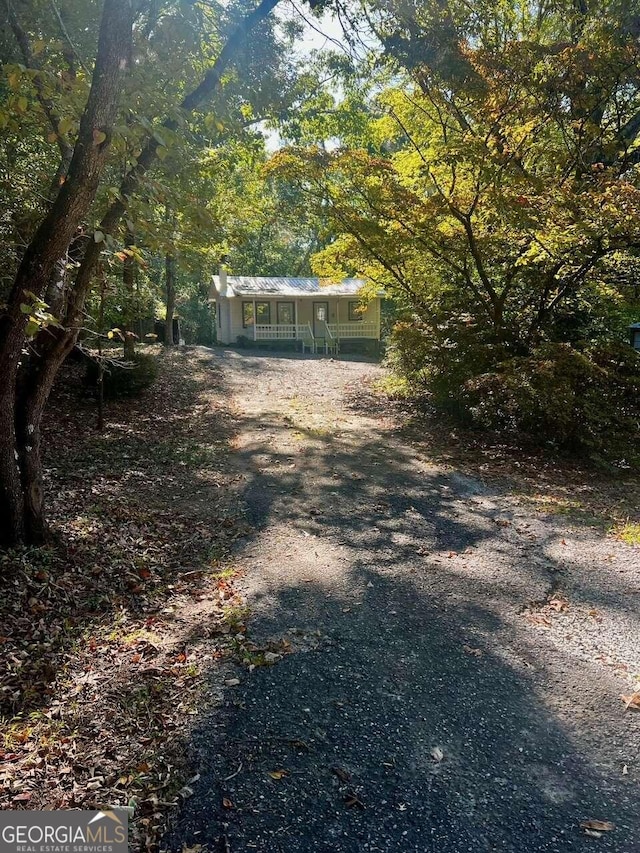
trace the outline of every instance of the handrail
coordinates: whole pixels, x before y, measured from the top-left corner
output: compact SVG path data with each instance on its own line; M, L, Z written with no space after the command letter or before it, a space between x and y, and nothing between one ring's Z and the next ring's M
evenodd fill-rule
M294 323L286 324L271 323L267 324L253 324L253 340L275 340L298 339L307 337L314 341L313 332L310 323Z

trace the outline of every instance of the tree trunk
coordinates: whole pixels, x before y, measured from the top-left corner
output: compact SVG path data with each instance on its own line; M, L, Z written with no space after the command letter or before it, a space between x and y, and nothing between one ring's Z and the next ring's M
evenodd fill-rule
M167 253L165 259L165 275L166 297L165 337L164 342L166 346L174 346L173 329L173 321L175 310L175 257L171 253Z
M125 291L125 315L123 319L123 346L125 359L132 360L135 356L135 341L136 337L133 329L134 315L135 265L135 259L129 254L125 252L125 258L123 264L123 283ZM130 249L135 243L135 236L130 227L126 225L125 250Z
M98 398L97 402L98 406L98 411L97 428L100 432L104 430L104 364L102 348L102 342L104 331L105 280L104 275L103 277L100 289L100 298L98 320L98 375L97 386Z
M0 544L10 545L29 540L39 541L43 527L40 461L40 422L42 411L61 360L55 360L38 372L38 379L31 393L18 404L17 389L18 371L23 352L28 315L21 310L21 305L43 297L59 263L95 197L101 173L106 161L111 127L116 115L120 76L128 59L132 20L130 0L105 0L92 83L66 180L26 250L14 281L6 310L0 319Z
M19 308L27 299L25 289L41 298L51 280L55 265L64 254L94 200L110 140L110 129L115 117L119 73L127 67L131 46L131 0L105 0L103 10L96 61L88 100L81 120L78 138L65 182L23 256L5 312L0 318L0 546L40 540L45 532L41 484L40 420L57 371L77 339L77 327L100 255L101 243L89 238L66 305L65 327L46 348L34 387L18 412L16 389L19 362L25 342L27 316ZM213 94L248 33L273 10L280 0L262 0L237 26L201 82L180 104L182 113L189 113ZM115 231L144 174L155 160L159 144L156 133L148 138L134 168L124 177L119 198L110 205L98 228L105 236ZM166 119L164 126L173 130L178 127L177 119Z

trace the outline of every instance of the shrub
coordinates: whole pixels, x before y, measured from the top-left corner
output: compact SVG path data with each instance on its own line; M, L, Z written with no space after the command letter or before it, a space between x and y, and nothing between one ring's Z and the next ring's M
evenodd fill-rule
M640 356L629 347L615 343L575 348L565 344L546 344L529 356L513 358L498 365L496 369L467 380L458 392L460 406L477 426L528 436L537 443L552 445L562 450L617 461L623 460L636 465L640 460L635 444L640 426Z
M108 399L112 399L120 397L136 397L152 386L156 379L158 370L156 358L152 355L141 353L136 353L132 361L125 363L112 362L106 365L103 377L104 396ZM99 372L98 363L92 360L87 362L87 382L92 387L97 387Z
M468 317L459 317L449 321L430 325L413 322L401 322L396 324L392 332L387 349L386 363L394 373L406 380L409 390L415 394L420 394L428 391L436 408L450 413L463 421L468 420L468 415L461 403L459 392L466 381L490 368L501 357L494 346Z
M427 332L415 324L408 322L397 322L393 328L387 348L385 362L392 372L406 380L410 387L415 391L425 390L428 382L429 369L432 345L429 340Z

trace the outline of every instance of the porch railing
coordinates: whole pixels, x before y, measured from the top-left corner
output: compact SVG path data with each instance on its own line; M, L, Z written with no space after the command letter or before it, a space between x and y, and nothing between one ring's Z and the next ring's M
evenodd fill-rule
M342 323L328 324L328 328L334 338L342 338L346 339L361 338L372 338L377 339L378 335L377 325L373 323L352 322L350 323Z
M254 341L293 340L303 340L313 342L315 338L310 322L305 324L257 324L253 326L253 337ZM352 322L350 323L325 323L326 335L319 335L331 340L362 338L378 339L378 326L373 323Z
M253 326L253 340L293 340L299 339L308 340L313 340L314 336L310 324L257 324Z

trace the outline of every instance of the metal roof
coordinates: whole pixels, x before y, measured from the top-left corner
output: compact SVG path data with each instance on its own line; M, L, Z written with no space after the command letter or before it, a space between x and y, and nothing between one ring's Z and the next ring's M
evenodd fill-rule
M262 295L285 296L339 295L356 296L365 284L363 279L346 279L336 284L322 284L319 278L267 277L227 276L228 296L251 296ZM219 276L214 276L214 283L216 290L220 293L220 281Z

